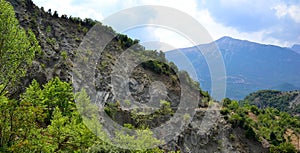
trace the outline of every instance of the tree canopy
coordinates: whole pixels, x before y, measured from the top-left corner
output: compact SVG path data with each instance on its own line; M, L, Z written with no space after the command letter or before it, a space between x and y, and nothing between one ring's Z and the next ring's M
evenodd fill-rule
M28 67L31 63L35 56L35 54L41 50L35 37L34 33L30 30L26 30L21 27L20 26L18 21L15 17L15 13L13 8L9 3L4 0L0 0L0 31L1 35L0 40L0 82L2 85L0 88L0 95L5 93L5 90L13 88L15 84L19 81L20 77L24 76Z

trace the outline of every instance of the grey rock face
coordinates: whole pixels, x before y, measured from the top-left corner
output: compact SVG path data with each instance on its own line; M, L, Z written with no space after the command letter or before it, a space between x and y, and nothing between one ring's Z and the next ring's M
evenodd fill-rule
M142 106L147 105L157 109L160 104L160 100L165 100L171 102L171 106L175 111L183 98L186 102L195 99L200 93L189 92L185 97L181 97L183 91L191 91L192 89L187 86L180 86L180 81L176 78L172 80L169 75L156 73L152 70L146 69L140 64L133 66L127 63L135 58L128 57L118 63L116 57L120 56L123 51L121 45L115 40L106 46L101 57L98 61L95 71L95 76L90 76L95 78L95 84L91 87L86 85L85 89L95 88L97 92L92 98L98 106L103 106L107 103L112 102L129 100L135 104ZM31 0L26 1L18 0L8 0L14 7L21 25L26 28L31 28L39 41L43 51L41 55L38 55L28 72L27 76L22 79L23 84L20 92L35 79L42 85L52 78L56 76L60 77L63 81L71 82L72 76L76 73L83 75L91 75L83 73L84 69L79 72L72 72L73 62L77 49L86 33L90 27L81 25L68 19L54 17L50 14L43 11L34 5ZM191 123L187 125L183 131L178 131L177 136L163 147L167 150L180 150L184 152L198 153L207 152L265 152L260 143L246 139L243 134L243 130L232 128L220 115L218 111L214 110L207 110L206 106L202 108L198 108L194 117ZM116 114L116 118L120 124L133 122L130 116L130 108ZM172 116L165 116L150 123L153 126L162 124ZM86 80L82 80L83 76L78 75L79 80L72 85L76 87L86 84ZM128 71L133 68L129 76L125 76L121 71ZM101 39L106 39L106 35L111 34L105 31ZM124 92L126 93L124 97L116 95ZM169 126L177 126L178 122L174 122ZM181 108L186 110L196 109L187 107ZM234 140L229 139L231 134L235 136ZM180 118L175 118L174 121L182 120ZM123 67L118 70L118 64ZM192 101L196 104L200 101Z

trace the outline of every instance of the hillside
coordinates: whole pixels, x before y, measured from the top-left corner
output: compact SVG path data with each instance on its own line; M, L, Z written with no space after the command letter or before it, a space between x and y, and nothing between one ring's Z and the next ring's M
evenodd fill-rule
M234 126L232 127L238 127L247 130L245 134L247 138L255 139L260 141L264 147L270 147L270 152L295 152L300 150L300 144L299 146L300 137L300 133L299 129L300 125L300 121L299 118L293 117L288 114L289 113L279 111L278 109L268 107L264 109L259 109L257 106L246 104L239 106L238 101L232 100L228 99L224 99L224 106L221 112L226 120ZM233 134L232 139L237 139Z
M284 91L291 90L296 90L300 88L300 80L298 76L300 75L299 67L300 63L300 55L289 49L271 45L267 45L255 43L244 40L239 40L228 37L224 37L214 42L218 47L223 57L225 65L227 77L227 97L235 99L241 99L250 93L257 90L278 88L278 86L285 87L281 84L289 84L293 85L293 89L288 88L284 88ZM209 91L211 83L209 69L204 57L201 53L201 49L205 50L209 50L209 46L214 44L206 44L188 48L184 48L177 50L166 52L166 56L168 60L172 61L179 66L179 68L189 71L189 68L185 68L184 65L180 65L180 53L183 53L192 63L197 73L198 79L202 88L203 89Z
M243 99L245 100L242 100L242 103L248 103L254 105L255 105L260 108L266 108L270 107L275 108L281 111L287 112L293 115L298 116L300 115L300 92L298 91L291 91L285 92L270 90L261 90L263 91L258 91L250 94Z
M148 50L138 44L139 40L134 40L125 35L116 33L112 28L91 19L82 19L63 15L59 17L56 11L45 11L41 8L36 7L31 0L8 0L12 5L0 0L1 23L16 21L15 24L0 24L1 34L7 34L8 25L16 29L11 31L33 30L36 39L32 39L31 45L38 43L42 50L36 53L35 58L26 65L27 71L23 76L15 76L20 78L18 84L7 83L8 90L0 94L0 152L133 152L196 152L239 152L243 153L254 152L278 152L287 150L295 151L294 139L298 136L299 120L281 112L255 108L243 107L238 106L236 101L224 100L225 107L220 111L221 103L213 100L208 93L200 89L198 83L192 80L186 72L178 70L176 66L166 60L164 53ZM93 27L101 32L96 38L100 44L115 36L103 49L101 56L92 68L93 74L86 73L91 67L84 67L85 62L95 57L82 56L100 48L90 48L94 43L83 46L91 39L84 39L86 35L95 33L89 31ZM260 124L256 125L244 116L251 111L258 115L267 112L265 116L257 119ZM9 53L0 57L9 59L19 54L19 50L12 50L8 49L1 53ZM285 123L279 131L280 124L273 122L274 114L279 114L278 123ZM127 51L133 53L122 60L118 60ZM0 37L1 41L11 41L11 37ZM276 124L275 129L263 124L267 120L268 125ZM91 75L96 82L85 80ZM284 137L284 131L292 140L292 144L289 139ZM148 57L152 59L139 63L139 61ZM131 69L129 76L122 71ZM121 125L121 130L110 130ZM166 126L160 132L156 130L162 126ZM81 63L85 69L77 68ZM274 133L278 134L278 138L274 139ZM81 88L86 82L89 86ZM4 80L0 80L2 89ZM263 134L256 131L268 131ZM84 63L76 62L79 58ZM13 8L17 14L14 18ZM9 70L12 75L15 70ZM130 135L133 129L135 135ZM23 35L22 39L29 39ZM256 129L251 131L250 127ZM96 92L91 94L91 90ZM107 122L107 118L112 119Z

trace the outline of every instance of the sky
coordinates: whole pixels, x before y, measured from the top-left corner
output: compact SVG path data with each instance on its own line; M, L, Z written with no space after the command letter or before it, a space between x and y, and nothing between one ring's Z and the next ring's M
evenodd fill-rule
M266 44L270 44L285 47L290 47L294 44L300 44L300 0L183 0L97 0L32 0L39 7L43 6L46 11L51 8L52 12L57 11L59 15L66 14L69 16L84 18L90 18L101 21L122 10L137 6L148 5L154 5L165 6L176 9L185 13L192 17L202 25L209 33L214 41L224 36L229 36L234 38ZM156 41L162 42L176 48L181 48L193 46L194 44L181 34L175 30L162 27L158 27L146 25L141 27L130 29L126 31L116 31L128 35L134 39L139 39L141 42ZM157 13L153 12L148 19L146 14L136 14L136 20L144 20L144 22L150 21L159 16ZM167 48L160 48L163 50L167 50Z

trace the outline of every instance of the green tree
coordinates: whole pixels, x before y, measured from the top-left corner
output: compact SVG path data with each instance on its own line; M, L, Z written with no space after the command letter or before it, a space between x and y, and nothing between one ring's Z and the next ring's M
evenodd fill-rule
M10 127L14 127L12 131L10 131L13 138L11 145L9 149L10 151L15 152L47 152L49 145L48 143L47 145L47 139L48 138L43 135L42 134L44 130L40 127L40 122L41 124L44 120L45 116L41 107L35 106L34 107L32 103L28 102L21 101L20 104L14 105L16 106L12 113L13 114L11 119L14 120Z
M270 134L270 139L272 144L276 146L281 143L280 142L280 141L277 140L276 134L272 131Z
M229 105L228 104L228 108L231 110L235 110L234 111L238 109L239 107L239 105L237 101L233 100L234 101L231 101Z
M8 98L5 97L0 95L0 115L1 113L0 122L0 152L2 147L2 150L6 150L4 149L7 148L9 144L8 143L10 140L10 121L10 111L9 107L8 107L10 103Z
M36 143L37 143L42 136L39 130L39 125L44 119L45 115L40 107L36 107L32 105L33 104L28 102L22 101L20 102L16 100L11 100L7 98L2 95L0 98L0 111L1 115L0 122L0 152L2 148L4 152L10 151L15 152L28 152L28 150L33 150L37 149L43 151ZM41 141L41 143L43 142L45 141Z
M75 109L74 98L74 97L70 83L64 82L63 82L57 77L56 77L51 80L45 85L44 84L43 95L43 103L45 106L47 110L48 114L47 120L49 121L52 115L53 110L57 107L60 109L63 115L70 115L73 109L74 110Z
M273 153L293 153L297 152L295 147L290 143L288 142L284 142L277 146L273 146L270 148L270 152Z
M94 118L97 113L97 106L90 103L90 98L87 93L85 89L80 90L82 91L76 93L75 96L75 100L77 107L77 109L82 116L87 118L90 119L91 119L93 116Z
M223 99L222 103L223 101L223 106L226 107L228 107L231 103L231 99L227 98Z
M248 127L248 129L246 131L245 136L250 139L251 138L253 138L254 139L256 135L256 134L253 129L252 127Z
M43 93L38 82L35 80L33 80L31 84L21 96L21 101L31 102L34 106L42 106L43 94Z
M138 129L136 130L136 134L135 136L131 136L127 134L125 134L121 131L116 132L116 137L114 141L119 145L123 147L125 147L125 146L129 149L133 151L135 150L139 150L141 152L146 152L149 148L158 147L158 145L162 144L162 141L157 139L153 137L153 134L151 130L147 129L141 130L142 129Z
M18 21L15 17L15 13L13 8L9 3L4 0L0 0L0 31L1 35L0 40L0 84L3 84L0 89L0 95L6 93L5 90L13 88L15 84L19 81L20 77L24 76L28 67L31 63L35 56L35 53L41 51L40 46L39 46L34 34L31 30L27 31L20 27Z
M54 150L52 151L58 151L65 147L66 147L67 143L69 140L69 136L67 135L68 129L68 117L62 115L62 114L59 108L57 107L56 107L53 113L53 117L51 121L51 125L47 128L47 132L51 135L51 144L53 144L54 148L53 148Z

